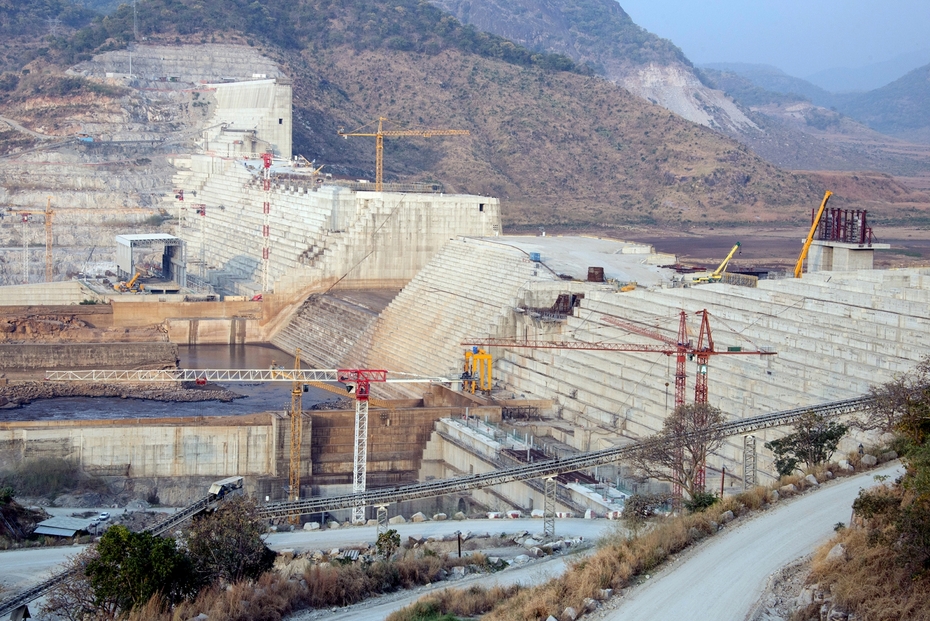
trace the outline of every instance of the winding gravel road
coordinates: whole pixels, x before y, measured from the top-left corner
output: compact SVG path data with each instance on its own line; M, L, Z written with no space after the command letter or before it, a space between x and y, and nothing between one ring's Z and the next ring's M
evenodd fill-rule
M821 489L785 502L773 509L728 529L687 553L646 582L632 589L592 618L601 621L666 621L670 620L707 621L745 621L762 594L769 576L790 563L806 555L831 537L838 522L848 523L852 503L861 489L875 485L874 475L898 476L903 471L900 465L896 464L826 484Z

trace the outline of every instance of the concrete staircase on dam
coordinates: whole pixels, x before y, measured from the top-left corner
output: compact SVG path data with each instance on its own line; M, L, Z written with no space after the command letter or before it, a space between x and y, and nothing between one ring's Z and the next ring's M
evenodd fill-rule
M533 280L548 279L548 275L537 275L537 267L521 252L502 244L472 239L461 238L448 242L434 259L413 279L384 311L375 326L371 350L368 359L369 366L417 374L456 377L461 373L464 349L460 344L463 339L476 336L497 335L512 318L512 308L519 304L523 289Z
M604 315L619 318L676 338L678 312L683 309L691 315L692 339L696 339L696 311L708 308L717 351L728 347L759 348L777 352L775 356L713 356L708 367L709 403L736 417L853 397L912 368L921 358L930 354L930 318L926 309L930 290L928 270L879 271L804 275L803 280L760 281L758 289L716 284L689 288L615 294L599 292L589 294L563 328L563 333L579 340L637 343L658 343L615 327L603 319ZM556 401L561 417L578 425L599 428L600 443L613 443L620 435L634 439L656 432L674 403L674 361L662 355L625 352L512 349L497 364L503 383L514 390ZM692 400L696 363L688 362L688 402ZM730 445L731 456L735 459L738 447ZM583 451L599 446L579 446Z
M271 342L281 349L292 353L300 347L303 360L309 365L319 368L355 368L364 364L365 352L370 348L372 327L378 316L376 312L333 296L314 294L307 299L288 324L273 337Z

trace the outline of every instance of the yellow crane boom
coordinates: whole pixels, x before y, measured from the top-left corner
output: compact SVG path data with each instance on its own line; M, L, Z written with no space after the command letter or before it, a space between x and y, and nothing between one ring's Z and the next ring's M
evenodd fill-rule
M722 278L728 264L736 252L741 248L741 242L736 242L736 243L726 257L714 271L706 277L702 277L695 279L695 282L702 283L719 282Z
M816 215L813 220L812 224L795 267L794 274L794 278L801 278L803 268L803 264L813 240L813 237L819 224L827 203L833 193L830 190L826 191L822 202Z
M375 122L370 123L351 132L345 132L341 127L337 134L347 139L349 136L358 137L376 137L376 191L383 192L383 137L399 137L414 136L425 137L461 135L470 135L469 130L441 129L430 129L416 130L412 129L394 130L384 130L383 123L390 120L381 116L377 120L377 131L363 131Z

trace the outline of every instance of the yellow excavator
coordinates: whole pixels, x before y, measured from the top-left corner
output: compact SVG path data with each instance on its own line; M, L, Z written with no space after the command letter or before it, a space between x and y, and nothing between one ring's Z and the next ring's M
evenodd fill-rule
M741 242L737 242L726 257L716 269L712 273L705 277L699 277L694 280L695 283L706 283L719 282L722 278L731 259L741 247Z
M137 291L141 292L144 288L142 283L136 283L142 274L142 271L137 271L130 281L126 282L120 282L114 285L114 290L121 292Z

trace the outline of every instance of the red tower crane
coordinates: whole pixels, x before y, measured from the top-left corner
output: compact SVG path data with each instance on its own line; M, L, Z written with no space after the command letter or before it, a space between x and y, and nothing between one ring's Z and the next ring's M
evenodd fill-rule
M602 315L601 319L607 323L656 340L663 344L629 344L610 342L557 341L523 340L500 338L472 339L461 342L466 346L593 350L661 353L667 356L676 355L675 392L675 407L684 406L686 387L686 362L688 355L697 359L694 403L707 404L708 390L708 364L711 355L775 355L775 353L758 350L744 351L740 348L732 348L725 351L715 350L709 319L710 313L705 309L695 313L702 318L696 346L688 337L687 315L684 310L680 311L677 340L639 325L608 315ZM705 467L699 467L696 482L702 489L705 483Z

